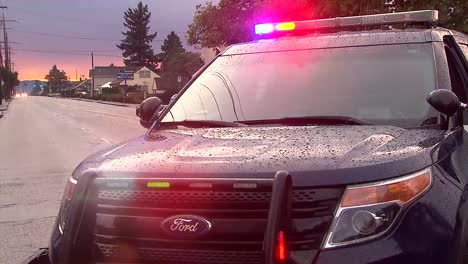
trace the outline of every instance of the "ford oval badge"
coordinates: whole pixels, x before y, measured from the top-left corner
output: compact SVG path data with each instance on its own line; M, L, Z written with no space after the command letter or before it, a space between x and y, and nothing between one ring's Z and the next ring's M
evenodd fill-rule
M192 215L175 215L177 216L172 216L163 220L161 224L161 229L169 235L180 238L192 238L196 237L201 236L209 232L212 227L212 225L209 221L204 218L198 216Z

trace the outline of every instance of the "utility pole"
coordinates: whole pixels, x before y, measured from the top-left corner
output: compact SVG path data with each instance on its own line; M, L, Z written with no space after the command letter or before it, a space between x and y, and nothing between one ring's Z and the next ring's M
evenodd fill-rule
M2 105L3 96L3 92L2 81L0 78L0 105ZM0 67L3 67L3 60L1 43L0 44ZM3 24L3 27L5 27L5 24Z
M6 22L15 22L20 23L23 21L17 20L5 20L4 11L7 7L8 6L0 6L0 10L1 8L3 10L2 15L2 20L1 20L3 28L4 46L4 57L5 55L4 62L4 66L7 71L11 71L11 64L10 49L8 41L8 35L6 29ZM10 97L12 91L6 91L9 92L8 97Z
M5 22L4 12L3 11L2 18L3 30L4 39L5 45L4 43L5 57L5 68L8 70L10 70L9 53L8 37L7 34Z
M3 89L2 84L3 80L0 79L0 105L2 105L3 95ZM4 15L3 16L2 23L3 31L6 32L6 26L5 22ZM1 54L1 44L0 46L0 66L3 67L3 58ZM5 6L0 6L0 9L4 9L8 7ZM4 44L6 49L6 41Z
M94 86L95 82L94 78L95 74L94 63L94 57L93 52L91 52L91 56L92 68L92 80L91 89L90 96L93 97L94 97Z

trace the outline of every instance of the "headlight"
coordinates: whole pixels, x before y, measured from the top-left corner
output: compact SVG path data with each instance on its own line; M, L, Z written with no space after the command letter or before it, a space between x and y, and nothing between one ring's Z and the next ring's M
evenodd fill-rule
M59 229L62 234L65 229L65 225L69 214L69 209L77 183L77 180L71 177L70 177L67 182L64 193L63 197L59 214Z
M401 211L417 198L428 190L432 182L432 178L430 168L408 176L383 182L347 187L337 211L324 245L324 248L330 248L359 242L375 238L384 234L391 226Z

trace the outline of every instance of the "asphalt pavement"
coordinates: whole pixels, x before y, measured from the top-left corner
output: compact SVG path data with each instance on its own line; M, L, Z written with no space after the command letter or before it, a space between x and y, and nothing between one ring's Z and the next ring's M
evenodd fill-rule
M143 134L146 130L140 126L133 107L125 107L49 97L27 97L13 99L0 122L0 263L20 263L39 248L46 247L57 214L65 183L75 167L87 156L103 148L127 139Z

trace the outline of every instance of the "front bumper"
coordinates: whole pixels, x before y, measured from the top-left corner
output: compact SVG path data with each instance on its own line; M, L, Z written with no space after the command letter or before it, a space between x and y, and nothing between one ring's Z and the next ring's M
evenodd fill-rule
M48 249L46 248L42 248L36 252L31 256L22 263L24 264L50 264L48 252Z
M360 263L452 263L456 253L457 243L457 214L461 195L461 191L447 179L447 173L436 165L433 175L433 184L430 190L410 206L388 233L377 239L357 244L332 249L322 250L312 259L304 259L299 262L286 262L289 263L314 263L318 264L345 263L349 264ZM265 256L265 261L258 264L275 264L275 257L276 234L285 224L285 211L277 208L287 208L287 204L279 207L274 204L280 204L281 199L275 199L272 195L272 200L267 230L265 236L264 250ZM71 263L70 257L73 250L75 255L80 248L73 247L71 241L78 229L70 229L71 232L61 235L56 224L51 240L49 255L51 263ZM283 180L277 198L287 197L281 190L286 191L291 186ZM75 215L70 217L76 221L75 226L80 227L78 220L81 210L74 210ZM79 208L84 205L76 203L74 207ZM85 184L77 189L86 188Z

